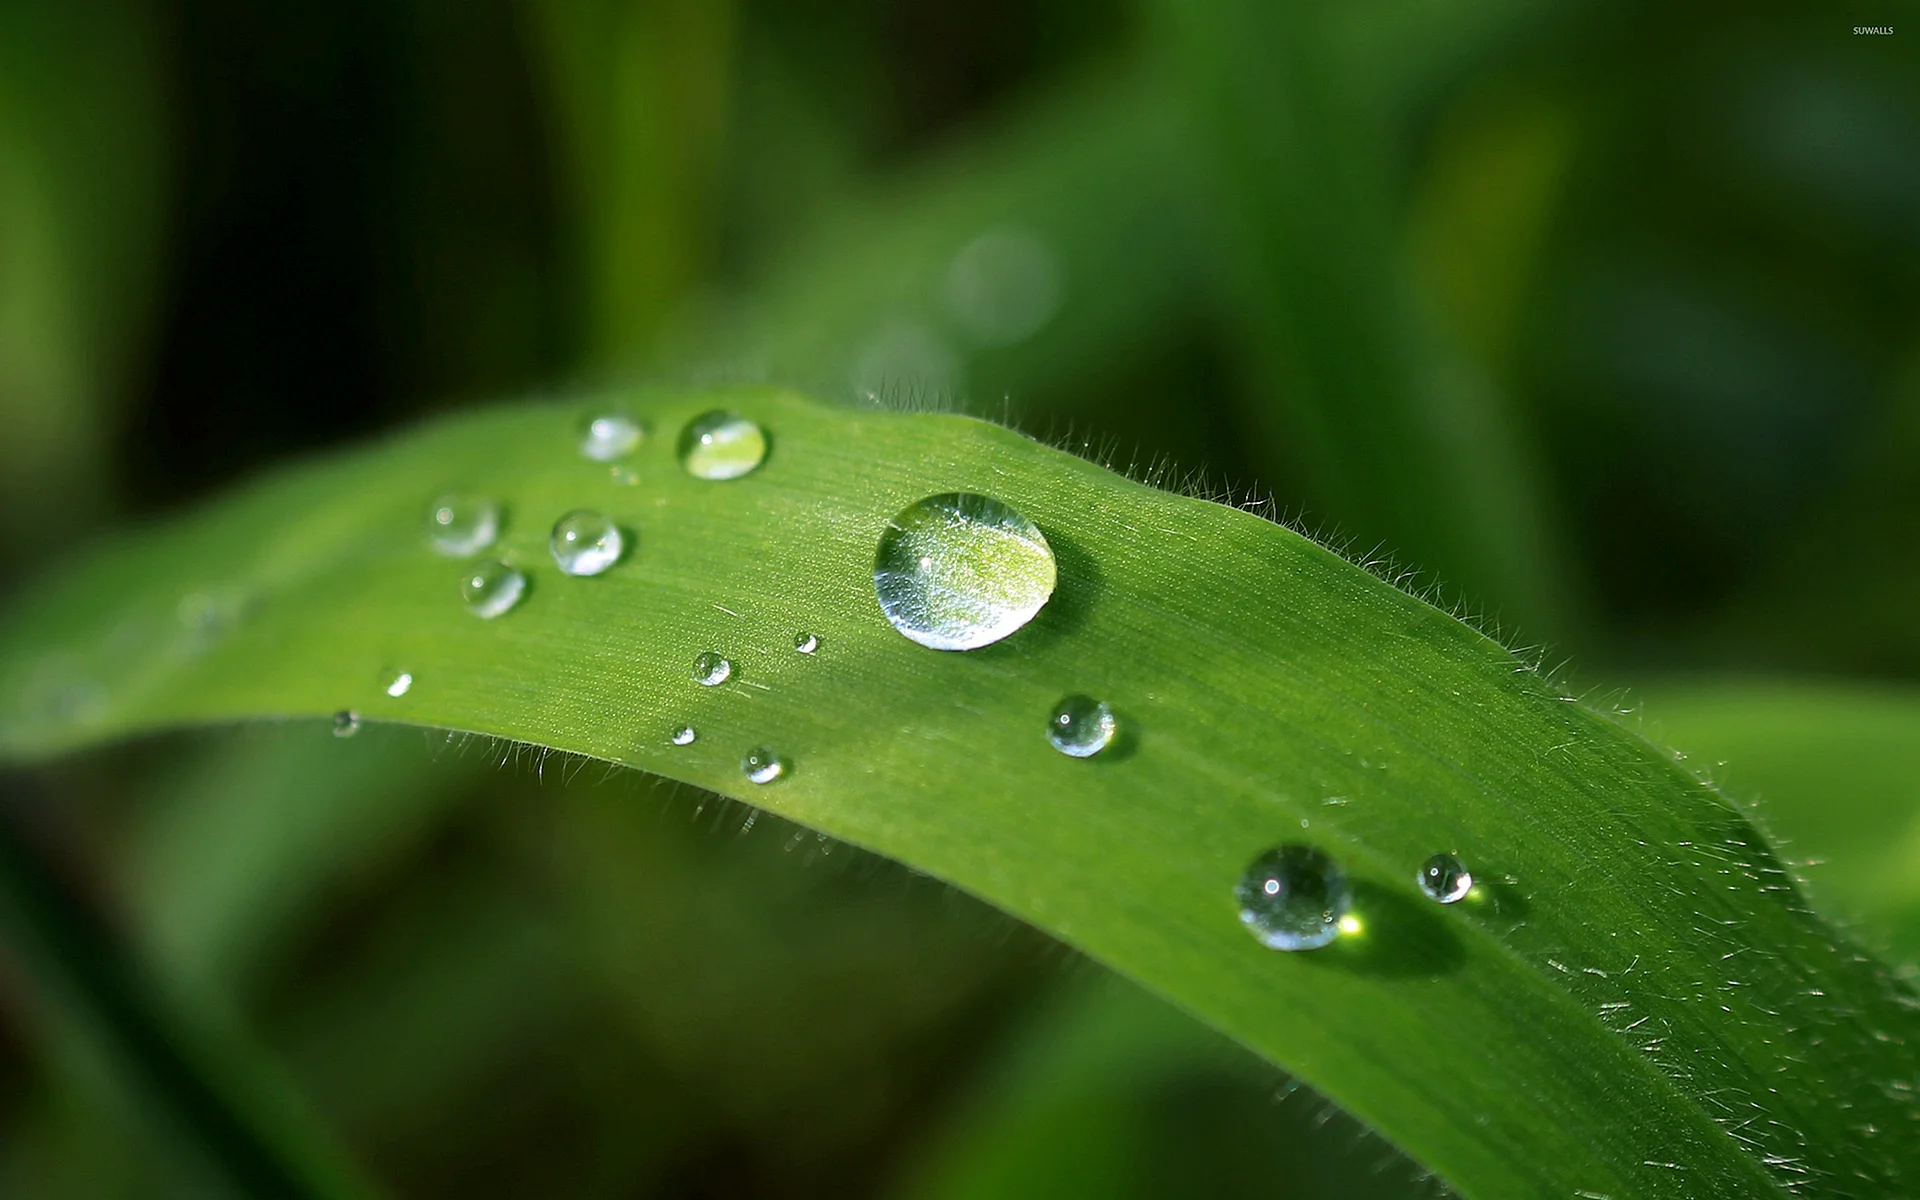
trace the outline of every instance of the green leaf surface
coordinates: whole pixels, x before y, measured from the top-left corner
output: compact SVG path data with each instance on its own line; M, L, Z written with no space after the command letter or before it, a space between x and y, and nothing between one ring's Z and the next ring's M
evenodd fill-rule
M256 484L199 513L112 545L26 595L0 628L0 753L25 760L168 725L358 710L367 718L475 732L645 769L749 801L947 880L1056 935L1183 1006L1350 1109L1469 1197L1904 1195L1916 1173L1919 1022L1912 996L1804 906L1792 879L1743 814L1661 749L1562 692L1482 634L1291 532L1243 512L1146 488L995 426L961 417L844 411L772 389L627 394L653 435L613 470L576 454L582 408L528 407L472 414ZM889 518L920 497L954 490L991 493L1035 521L1058 555L1059 588L1031 624L992 647L952 654L909 643L880 614L873 587L874 550ZM1233 886L1257 854L1288 840L1326 849L1353 878L1355 927L1322 951L1266 951L1239 926ZM498 553L531 580L521 606L490 622L463 611L459 564L432 554L422 537L427 504L449 488L496 496L508 513ZM721 406L761 421L773 439L766 465L738 481L704 482L679 469L671 444L687 420ZM629 532L629 553L602 577L564 577L547 557L547 528L577 508L604 510ZM1101 757L1074 761L1048 746L1047 714L1075 691L1111 701L1125 735ZM1468 901L1443 909L1416 890L1415 867L1441 848L1461 854L1483 881ZM742 755L773 746L793 768L766 787L746 781ZM714 649L735 664L725 685L696 685L693 658ZM818 635L816 654L794 652L798 632ZM668 740L683 723L700 731L689 747ZM384 688L398 670L414 680L402 696Z
M1807 877L1808 894L1822 912L1846 922L1862 939L1904 968L1920 968L1920 696L1911 687L1789 678L1671 682L1645 689L1652 730L1702 763L1729 794L1757 803L1765 824Z

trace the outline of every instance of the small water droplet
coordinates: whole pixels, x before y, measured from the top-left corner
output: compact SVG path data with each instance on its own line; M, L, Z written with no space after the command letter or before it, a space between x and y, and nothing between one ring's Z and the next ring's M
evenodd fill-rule
M333 715L332 722L333 735L338 738L345 738L354 736L361 729L361 719L356 711L350 710L340 710Z
M527 580L521 572L498 561L490 561L478 565L464 576L461 582L461 592L467 608L473 614L484 619L490 619L506 613L518 604L525 593Z
M1416 880L1422 891L1430 898L1442 904L1452 904L1464 898L1473 886L1473 877L1464 863L1454 855L1443 852L1432 855L1420 868Z
M598 462L609 462L630 452L644 439L644 428L639 421L624 413L612 412L596 416L587 421L580 443L580 452L587 459Z
M991 345L1010 345L1026 339L1043 328L1059 308L1062 275L1056 256L1043 238L1028 230L1010 227L992 230L972 240L955 255L948 268L943 289L947 308L956 321L979 341Z
M692 744L697 738L697 733L694 727L690 725L686 725L674 730L670 737L671 743L675 746L684 746Z
M398 698L407 694L414 682L414 676L408 671L385 671L382 676L384 692L390 697Z
M573 576L592 576L604 572L618 561L624 549L624 536L612 520L600 513L588 510L575 510L560 518L553 527L550 537L550 552L562 572Z
M1065 698L1054 708L1049 721L1048 736L1052 745L1062 753L1075 758L1087 758L1105 749L1112 741L1117 730L1117 722L1109 704L1091 697L1077 694Z
M438 498L428 512L427 535L432 548L437 552L448 557L469 557L492 545L499 533L500 509L496 502L480 497L449 493Z
M682 432L678 447L679 457L686 471L697 478L718 481L735 479L752 472L764 462L768 449L768 440L764 430L756 423L734 412L714 410L692 419Z
M1295 842L1268 850L1252 861L1236 888L1241 920L1262 944L1278 950L1308 950L1328 945L1339 933L1339 922L1350 904L1350 888L1344 872L1328 855L1316 848Z
M919 500L891 518L880 539L875 562L875 588L883 613L899 632L919 644L941 650L970 650L996 642L1023 627L1050 599L1058 576L1053 552L1038 528L1017 510L993 498L975 493L946 493Z
M819 639L811 633L802 632L796 635L794 642L794 649L799 653L807 655L815 654L819 645Z
M726 681L731 675L732 663L716 651L708 651L700 654L693 660L692 677L699 683L705 686L716 686Z
M609 468L609 478L616 484L622 486L635 486L641 481L638 473L632 469L616 465Z
M769 748L762 746L750 750L741 761L742 770L751 783L765 785L782 777L788 770L786 761Z

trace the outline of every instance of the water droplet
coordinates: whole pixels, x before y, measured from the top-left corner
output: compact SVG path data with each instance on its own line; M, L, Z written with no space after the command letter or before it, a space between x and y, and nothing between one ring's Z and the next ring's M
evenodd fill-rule
M918 644L941 650L970 650L998 641L1023 627L1050 599L1057 579L1054 554L1038 528L1019 512L994 498L974 493L946 493L925 498L907 507L889 521L877 548L874 581L881 609L897 630Z
M1011 345L1032 336L1047 324L1060 306L1061 272L1056 256L1045 240L1030 230L1003 227L983 234L964 246L954 257L947 270L943 291L948 311L963 328L981 342L993 345Z
M467 557L478 553L494 543L499 531L500 511L498 504L485 498L449 493L438 498L428 512L427 535L433 550L448 557Z
M1417 874L1417 883L1428 897L1442 904L1452 904L1464 898L1473 886L1473 876L1463 862L1452 854L1442 852L1435 854L1425 861Z
M800 654L811 655L817 651L819 644L819 639L811 633L802 632L796 635L794 642L794 649Z
M407 694L414 682L414 676L409 671L388 671L383 674L383 689L389 697L398 698Z
M675 746L684 746L692 744L697 739L697 733L694 727L690 725L686 725L674 730L670 737L671 743Z
M693 664L692 675L697 682L705 686L716 686L726 681L731 675L733 664L718 652L708 651L698 655Z
M480 563L461 580L461 592L468 610L481 618L490 619L505 613L517 605L525 594L527 579L521 572L498 561Z
M736 479L751 472L763 463L768 451L768 440L761 426L736 413L714 409L694 419L684 428L679 441L678 454L685 470L696 478L718 481Z
M614 412L595 416L587 422L580 443L580 452L587 459L598 462L609 462L630 452L644 439L644 429L640 422L626 414Z
M1293 842L1264 852L1251 863L1236 888L1241 920L1262 944L1280 950L1308 950L1328 945L1339 932L1339 923L1350 902L1350 889L1344 871L1321 850Z
M587 510L576 510L565 515L555 523L550 536L550 550L555 561L564 573L575 576L592 576L604 572L618 561L624 549L624 537L612 520L600 513Z
M1062 753L1077 758L1085 758L1099 753L1111 743L1117 730L1117 722L1109 704L1091 697L1077 694L1062 699L1050 715L1048 737L1053 746Z
M333 735L338 738L346 738L355 735L361 729L361 719L356 711L350 710L340 710L333 715Z
M781 778L788 769L786 761L769 748L762 746L750 750L741 761L742 770L750 782L764 785Z

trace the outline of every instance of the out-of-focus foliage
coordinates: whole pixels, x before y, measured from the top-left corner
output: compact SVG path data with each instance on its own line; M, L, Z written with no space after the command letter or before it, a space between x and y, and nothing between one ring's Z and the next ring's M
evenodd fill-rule
M474 398L605 377L768 378L847 398L961 405L1212 491L1261 492L1310 528L1401 561L1599 687L1685 672L1780 670L1905 684L1920 671L1916 384L1920 361L1920 95L1909 0L1862 17L1804 4L1546 5L1514 0L1376 0L1320 8L1201 3L584 0L245 5L235 0L13 0L0 15L0 581L34 573L109 520L134 520L274 461ZM1368 1175L1380 1143L1311 1138L1312 1106L1254 1099L1283 1085L1173 1033L1166 1057L1138 1066L1046 1031L1085 971L1004 919L887 865L812 848L738 810L621 779L590 787L528 760L493 770L478 750L292 728L138 744L0 784L6 819L187 1011L224 1014L274 1052L349 1146L400 1194L760 1195L961 1193L1006 1179L1213 1181L1249 1169L1248 1194L1359 1196L1353 1165L1384 1195L1408 1194L1406 1165ZM1912 796L1859 773L1912 725L1905 707L1719 691L1667 727L1809 856L1810 895L1912 963L1892 854ZM0 945L0 1195L203 1195L204 1180L23 955ZM1024 1083L1076 1054L1099 1083ZM1326 1174L1273 1169L1273 1146L1302 1146Z

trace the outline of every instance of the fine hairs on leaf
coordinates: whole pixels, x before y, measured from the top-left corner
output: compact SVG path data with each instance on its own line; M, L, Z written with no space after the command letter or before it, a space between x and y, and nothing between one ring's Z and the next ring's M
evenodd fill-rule
M1908 990L1811 910L1749 816L1603 704L1592 708L1526 655L1404 589L1413 576L1371 552L1356 564L1262 514L1156 490L983 420L949 414L861 411L766 387L627 389L617 400L651 429L617 483L576 449L582 402L473 412L269 478L167 525L120 541L29 589L0 622L0 755L31 762L150 729L354 711L366 722L423 725L542 780L616 763L706 789L696 815L738 829L766 811L969 892L1144 985L1296 1076L1470 1199L1590 1194L1624 1200L1670 1196L1680 1175L1691 1198L1910 1193L1920 1178L1920 1015ZM997 641L954 652L911 641L883 610L876 553L896 514L954 493L987 496L1045 535L1050 594ZM1314 949L1274 951L1248 935L1235 890L1264 854L1292 844L1338 866L1352 897L1337 934ZM497 498L509 515L492 554L529 575L528 599L494 620L461 610L458 564L423 543L423 506L455 485ZM736 412L765 432L765 460L733 477L696 477L675 460L679 432L713 411ZM633 532L630 554L588 579L559 574L545 544L554 520L586 508ZM1049 744L1048 715L1074 695L1108 704L1123 736L1085 759ZM1416 867L1438 850L1459 856L1479 883L1460 903L1438 905L1416 886ZM1028 588L1033 542L1014 537L965 561L974 578ZM216 583L249 600L219 629L182 631L180 601ZM701 687L687 665L711 650L732 660L737 686ZM817 653L794 652L797 629L818 635ZM49 678L94 699L65 705ZM665 736L685 723L700 735L683 746ZM402 662L411 686L386 687Z

